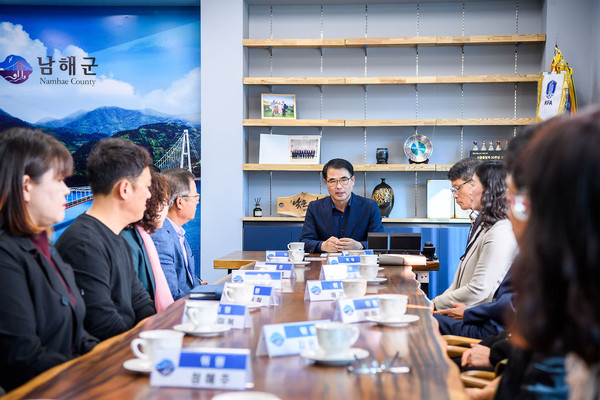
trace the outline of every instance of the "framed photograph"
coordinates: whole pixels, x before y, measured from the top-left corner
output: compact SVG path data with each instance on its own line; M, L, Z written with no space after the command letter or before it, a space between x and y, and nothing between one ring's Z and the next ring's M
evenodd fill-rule
M295 95L291 94L261 94L261 119L296 119L295 99Z
M289 163L319 164L320 158L320 143L321 137L318 135L304 136L288 135L289 159Z

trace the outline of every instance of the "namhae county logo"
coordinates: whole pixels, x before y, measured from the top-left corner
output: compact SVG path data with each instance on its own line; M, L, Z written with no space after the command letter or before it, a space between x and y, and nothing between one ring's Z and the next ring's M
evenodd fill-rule
M0 65L0 75L9 82L15 84L19 84L24 82L28 80L29 76L33 70L30 64L23 57L16 55L9 55Z

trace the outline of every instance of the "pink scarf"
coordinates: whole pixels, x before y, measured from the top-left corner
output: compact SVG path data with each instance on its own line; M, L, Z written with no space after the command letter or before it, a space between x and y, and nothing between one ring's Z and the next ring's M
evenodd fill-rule
M167 283L164 273L162 269L157 251L151 236L140 226L136 224L135 226L142 238L151 264L155 282L155 305L157 313L165 310L168 306L174 302L173 298Z

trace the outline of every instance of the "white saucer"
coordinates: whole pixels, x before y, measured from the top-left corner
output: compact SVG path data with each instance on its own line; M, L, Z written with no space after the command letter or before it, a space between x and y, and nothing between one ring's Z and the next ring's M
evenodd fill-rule
M310 262L308 261L301 261L299 262L293 262L294 266L302 266L310 264Z
M345 350L342 354L328 355L320 348L315 350L308 350L301 353L301 356L318 364L333 366L342 366L351 364L355 359L355 355L359 360L368 357L369 353L367 350L359 348L352 348Z
M419 320L419 316L411 314L404 314L404 315L390 319L384 319L383 317L379 316L368 317L367 319L368 321L377 323L379 325L383 326L396 327L400 327L407 326L408 324Z
M383 277L378 277L371 280L368 280L367 283L372 285L377 284L379 284L387 281L387 278Z
M229 392L220 394L213 397L212 396L212 400L281 400L280 398L272 394L266 392L246 391L240 391L238 392Z
M149 374L152 370L153 366L151 361L143 359L137 358L133 358L135 359L130 359L124 362L123 365L124 368L130 371L146 374Z
M216 336L225 333L231 329L230 325L219 324L215 324L204 327L197 328L191 323L186 324L182 324L176 325L172 329L194 336L203 337L207 337Z

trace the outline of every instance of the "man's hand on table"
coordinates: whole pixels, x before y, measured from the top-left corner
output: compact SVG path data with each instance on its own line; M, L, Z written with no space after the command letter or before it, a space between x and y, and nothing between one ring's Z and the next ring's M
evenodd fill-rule
M324 252L339 252L343 250L358 250L363 249L362 244L350 238L343 238L339 239L333 236L321 243L321 250Z

